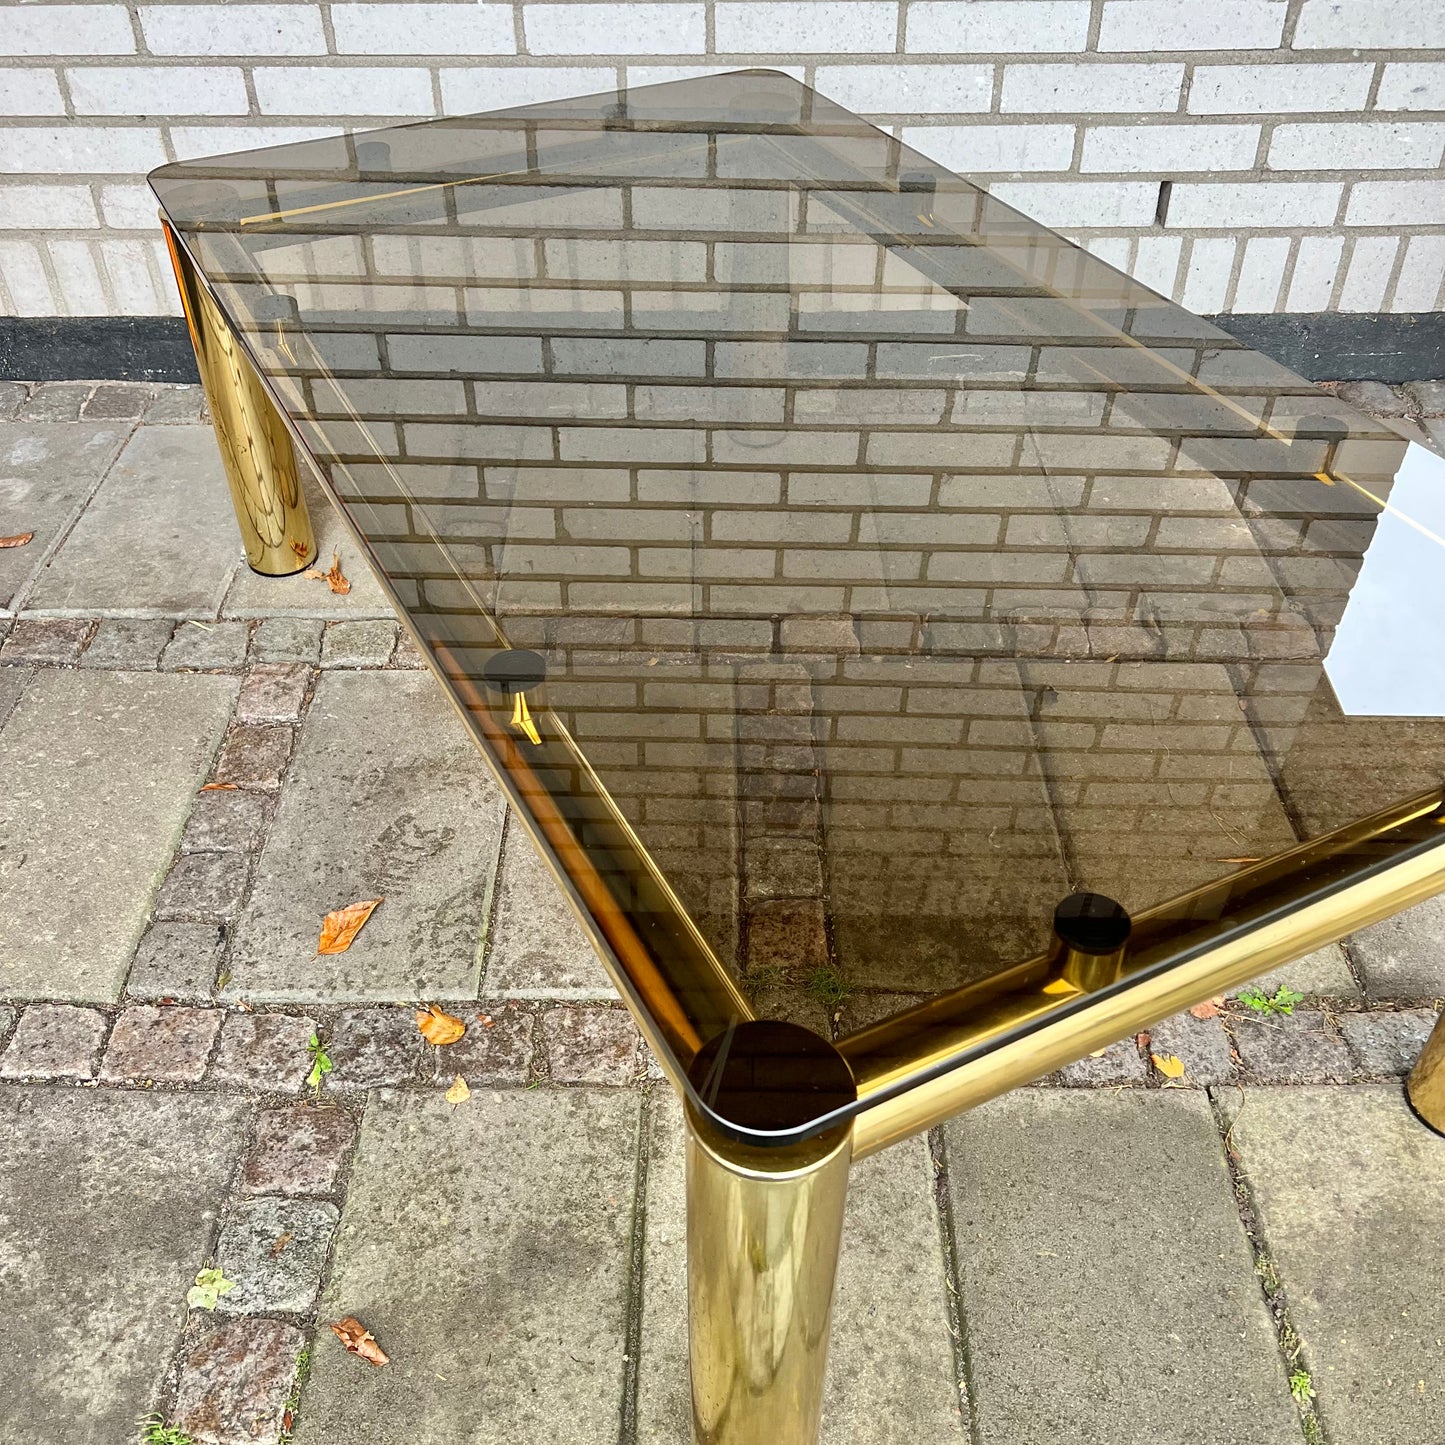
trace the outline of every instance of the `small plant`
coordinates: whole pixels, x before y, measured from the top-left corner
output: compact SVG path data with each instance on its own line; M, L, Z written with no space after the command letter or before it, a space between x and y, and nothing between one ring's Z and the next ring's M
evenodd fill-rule
M747 981L755 993L779 987L785 982L785 971L778 965L763 965L748 971Z
M1258 988L1252 987L1241 990L1237 996L1239 1001L1253 1012L1262 1016L1278 1015L1289 1016L1305 996L1282 985L1273 995L1267 995Z
M166 1425L163 1416L158 1413L153 1413L138 1421L140 1428L139 1445L196 1445L191 1436L177 1428Z
M317 1034L311 1034L307 1047L313 1063L306 1080L306 1087L319 1091L322 1079L333 1070L333 1064L329 1056L325 1051Z
M806 987L809 994L830 1010L837 1008L850 996L851 989L840 973L831 965L825 965L814 970L809 976Z
M301 1351L297 1359L296 1370L292 1387L283 1405L283 1417L280 1441L285 1445L291 1440L294 1424L295 1414L299 1407L301 1392L309 1376L312 1360L311 1348L307 1347Z
M1314 1399L1315 1395L1309 1373L1303 1370L1296 1370L1289 1376L1289 1386L1291 1394L1299 1405L1304 1406Z

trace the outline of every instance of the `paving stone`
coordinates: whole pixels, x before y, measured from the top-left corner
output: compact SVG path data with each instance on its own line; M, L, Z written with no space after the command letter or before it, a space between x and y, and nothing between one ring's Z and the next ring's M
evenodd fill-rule
M1071 1063L1049 1078L1048 1082L1074 1087L1096 1087L1143 1083L1148 1075L1148 1068L1132 1036L1107 1047L1097 1056L1089 1056Z
M1337 1023L1361 1071L1375 1075L1405 1075L1412 1069L1438 1018L1434 1010L1412 1009L1387 1012L1352 1013L1338 1015Z
M0 420L14 420L28 400L30 390L23 382L2 381L0 385Z
M464 1105L452 1107L436 1091L382 1094L368 1106L322 1308L324 1320L356 1313L393 1358L386 1369L372 1369L327 1341L317 1350L295 1436L297 1445L368 1439L376 1445L514 1445L520 1441L566 1441L568 1445L612 1445L619 1435L626 1340L627 1288L640 1101L633 1091L475 1091Z
M220 1010L177 1007L138 1006L124 1009L116 1021L101 1072L102 1081L144 1080L162 1083L196 1083L202 1078L221 1020Z
M1211 1086L1229 1081L1235 1074L1229 1039L1219 1016L1201 1021L1186 1011L1151 1026L1149 1051L1154 1054L1176 1056L1185 1066L1184 1082L1198 1086Z
M749 911L747 925L747 952L748 968L773 967L812 969L824 968L829 962L823 903L817 899L777 900L758 904Z
M341 1012L326 1038L326 1049L334 1068L327 1078L328 1089L357 1090L402 1083L416 1076L426 1044L418 1029L413 1008L350 1008Z
M33 1004L22 1013L13 1038L0 1061L0 1079L57 1079L86 1080L94 1078L107 1023L103 1015L91 1009L61 1004Z
M823 889L821 854L814 844L793 840L768 838L748 848L746 858L746 895L749 901L774 898L808 898L821 896Z
M212 617L217 612L240 551L227 485L214 436L207 426L138 427L31 593L29 607L89 612L120 608L132 613Z
M7 1005L0 1005L0 1045L8 1038L18 1020L18 1013L16 1009Z
M86 401L94 390L96 383L89 381L61 381L57 382L40 382L31 391L28 404L23 414L27 421L52 422L67 422L77 420Z
M630 1015L621 1010L613 1009L563 1007L549 1010L542 1017L542 1029L550 1077L557 1083L623 1085L633 1082L637 1076L639 1035Z
M220 1044L209 1072L208 1081L270 1093L296 1093L301 1090L312 1065L307 1043L316 1033L316 1023L309 1018L275 1014L229 1012L223 1025Z
M1265 1239L1278 1269L1311 1376L1325 1438L1343 1445L1445 1440L1445 1389L1438 1257L1431 1244L1445 1237L1445 1143L1411 1115L1398 1082L1340 1088L1248 1089L1231 1134L1254 1198Z
M1333 944L1265 974L1252 981L1252 985L1271 995L1282 987L1309 997L1360 998L1360 991L1340 945Z
M226 940L224 926L208 923L154 922L141 941L127 977L125 992L128 997L144 999L163 999L208 1000L212 995Z
M293 728L282 725L241 725L232 726L227 735L215 769L215 781L267 787L277 786L290 758L294 736Z
M1342 383L1335 394L1343 401L1377 417L1403 417L1409 414L1409 404L1398 392L1383 382L1368 380L1359 380Z
M426 668L427 661L409 634L402 630L391 664L398 668L417 670Z
M492 1020L490 1027L481 1023L477 1012L470 1008L462 1015L468 1027L465 1035L453 1045L433 1049L434 1058L427 1067L438 1084L450 1084L458 1074L471 1086L518 1086L528 1081L534 1052L532 1015L506 1008L487 1014Z
M1354 1071L1348 1048L1329 1028L1323 1012L1298 1010L1291 1015L1256 1018L1236 1015L1229 1020L1235 1046L1246 1071L1266 1082L1348 1082Z
M243 851L249 849L255 841L263 825L265 806L263 796L240 791L203 791L198 793L181 844L183 850L189 852L222 851Z
M198 385L163 385L155 386L153 397L144 414L144 420L147 425L161 424L196 423L203 420L205 402L203 389Z
M225 678L80 671L37 674L0 734L0 834L13 861L0 868L0 989L18 994L89 1001L116 1000L185 818L231 709L235 683Z
M176 628L174 637L163 653L161 663L166 670L235 670L243 666L248 644L248 625L242 622L188 621Z
M337 673L322 675L262 853L248 908L235 933L231 990L253 998L442 1001L476 998L504 811L500 793L431 677L407 673ZM335 956L316 956L317 929L325 914L352 901L385 897L349 951Z
M1434 897L1353 936L1350 945L1371 999L1423 997L1433 998L1445 995L1445 898Z
M328 626L324 634L321 661L322 667L382 667L387 663L395 645L397 630L395 623L383 620L337 622Z
M261 663L298 663L315 664L319 661L323 623L318 619L294 617L266 618L258 624L252 637L251 646L253 659Z
M1034 1089L1015 1091L945 1125L951 1209L968 1331L975 1427L982 1441L1045 1445L1067 1440L1126 1445L1227 1441L1263 1445L1299 1445L1299 1422L1236 1207L1214 1118L1204 1094L1191 1091L1133 1090L1117 1094Z
M498 896L486 969L485 993L491 996L612 998L617 995L595 951L550 869L544 864L522 826L513 815L508 820L498 887Z
M5 1222L4 1308L0 1308L0 1359L5 1360L0 1435L5 1441L73 1445L115 1445L136 1440L136 1420L155 1407L185 1315L184 1295L208 1249L214 1220L242 1146L247 1105L223 1097L179 1092L95 1091L67 1087L16 1086L0 1089L0 1216Z
M269 1319L237 1319L208 1331L186 1357L181 1373L171 1423L200 1445L276 1445L281 1440L287 1400L292 1390L302 1352L308 1344L304 1333L293 1326Z
M964 1440L947 1317L947 1287L933 1199L932 1167L925 1141L916 1138L857 1165L851 1174L838 1271L820 1445L933 1445ZM657 1095L651 1108L637 1413L638 1445L672 1445L691 1438L686 1321L684 1140L681 1105L670 1091Z
M222 1227L216 1253L218 1267L237 1287L220 1297L217 1314L306 1313L313 1308L321 1286L326 1254L340 1212L330 1203L265 1198L242 1204Z
M288 664L261 664L253 667L243 680L237 704L237 717L240 722L255 723L293 721L299 718L312 670L303 664Z
M33 668L17 667L0 668L0 729L4 725L34 674Z
M257 1123L256 1142L245 1164L241 1186L246 1193L298 1195L331 1193L337 1186L341 1171L355 1141L356 1124L348 1113L333 1104L300 1103L287 1108L262 1111Z
M842 1008L832 1010L805 987L784 981L752 986L749 993L759 1017L793 1023L826 1037L832 1037L835 1015L841 1018Z
M61 618L22 618L16 620L0 651L0 661L63 664L75 663L79 660L82 648L93 624L89 620Z
M232 852L198 852L182 854L173 865L159 893L155 907L155 917L163 919L183 919L220 922L235 916L239 911L245 895L249 869L249 858L244 854Z
M150 384L136 383L103 383L99 384L81 409L81 416L87 419L138 419L147 411L154 396L154 389Z
M1445 381L1435 380L1408 382L1402 389L1411 400L1422 416L1431 418L1445 416Z
M170 639L173 625L168 619L105 618L100 621L95 634L80 659L82 667L97 668L154 670L158 667L160 655Z

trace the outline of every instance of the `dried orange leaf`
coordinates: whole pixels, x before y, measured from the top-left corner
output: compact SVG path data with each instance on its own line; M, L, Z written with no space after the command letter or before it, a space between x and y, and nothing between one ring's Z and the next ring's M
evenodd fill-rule
M1217 996L1192 1007L1188 1011L1195 1019L1206 1020L1215 1017L1220 1013L1225 1000L1223 996Z
M233 782L210 782L202 786L201 791L232 791L236 790L238 785Z
M1151 1053L1151 1058L1154 1065L1166 1078L1173 1079L1182 1078L1185 1072L1185 1065L1177 1056L1170 1054L1161 1055L1156 1053Z
M417 1011L416 1019L419 1030L428 1042L437 1045L449 1045L461 1038L465 1032L465 1025L462 1020L446 1013L439 1006L431 1005L425 1010Z
M29 543L33 538L34 532L25 532L8 536L0 537L0 549L21 547Z
M388 1364L389 1358L370 1333L355 1317L348 1316L330 1325L332 1331L348 1351L378 1367Z
M451 1086L445 1092L445 1100L450 1104L456 1105L466 1101L470 1096L471 1092L464 1078L458 1074Z
M327 914L323 921L317 950L318 954L339 954L348 950L363 926L383 899L379 898L357 902Z
M329 570L323 572L316 568L307 568L302 575L307 578L326 581L331 591L339 595L348 595L351 589L351 584L344 574L339 561L339 553L334 550L332 564Z

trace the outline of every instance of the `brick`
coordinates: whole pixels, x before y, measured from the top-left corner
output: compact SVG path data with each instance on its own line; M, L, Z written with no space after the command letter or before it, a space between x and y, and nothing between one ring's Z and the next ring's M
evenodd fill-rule
M127 115L138 116L184 114L247 115L249 108L243 73L238 67L191 67L113 66L105 67L71 67L66 72L77 115Z
M241 666L245 658L249 628L245 622L186 622L178 626L173 639L162 654L161 665L168 670L229 670Z
M1390 227L1416 225L1424 218L1445 215L1445 180L1432 179L1407 181L1357 181L1352 186L1345 216L1346 224Z
M191 385L159 385L153 388L153 399L145 414L147 424L195 423L203 420L205 409L204 389ZM145 204L153 208L154 198L146 187L137 188L150 198Z
M143 1081L165 1083L197 1083L202 1077L223 1016L218 1009L139 1006L125 1009L117 1019L99 1076L106 1082Z
M1294 49L1445 48L1445 11L1432 0L1392 0L1387 6L1361 6L1341 4L1339 0L1305 0L1297 23L1293 43Z
M221 1041L207 1081L267 1093L299 1093L312 1066L307 1044L317 1027L311 1018L279 1014L229 1012L222 1027Z
M71 125L61 130L40 127L10 128L0 132L0 171L23 174L61 174L142 173L164 163L167 158L159 130L153 127L115 126L102 128Z
M526 1083L531 1074L534 1051L532 1016L512 1008L499 1009L494 1013L479 1012L471 1005L459 1011L466 1024L466 1034L453 1045L433 1049L432 1075L439 1086L447 1086L460 1074L471 1087L515 1087ZM490 1025L482 1022L483 1015L491 1019Z
M145 413L151 402L153 390L149 385L129 383L103 383L98 385L82 409L82 417L86 419L138 419Z
M262 620L251 639L251 655L259 663L267 664L298 663L316 663L319 659L324 622L318 619L284 617Z
M749 970L773 967L813 970L826 966L829 960L823 905L819 899L779 900L760 903L749 910L747 924L747 962Z
M241 1204L223 1225L216 1247L216 1264L236 1286L220 1298L216 1307L217 1315L247 1315L263 1313L308 1313L314 1307L320 1288L331 1238L339 1217L338 1209L331 1203L261 1197Z
M1190 114L1274 114L1283 112L1363 110L1373 76L1372 63L1308 64L1272 63L1262 65L1196 66L1191 80L1188 108Z
M1375 312L1381 310L1400 248L1400 239L1392 236L1362 236L1356 238L1351 248L1346 280L1339 297L1339 310Z
M312 670L303 664L264 664L254 667L243 680L237 702L236 715L239 722L256 723L294 721L300 716Z
M1183 79L1183 66L1174 64L1010 64L1005 69L1000 109L1005 112L1064 113L1172 111L1177 107Z
M1396 283L1391 305L1393 311L1427 311L1437 309L1445 275L1445 237L1433 235L1411 237Z
M427 116L434 114L430 72L421 67L377 67L351 66L274 68L265 66L254 69L253 79L261 114L306 115Z
M1434 62L1428 63L1407 62L1385 65L1377 96L1376 109L1382 111L1445 110L1445 63Z
M382 1007L345 1009L340 1013L326 1040L327 1051L333 1062L333 1070L327 1077L328 1087L347 1091L400 1084L415 1076L425 1045L416 1023L415 1009Z
M1275 128L1268 155L1268 165L1273 169L1296 170L1321 169L1436 169L1445 147L1445 123L1371 121L1351 123L1339 122L1281 124Z
M516 38L511 6L493 3L396 4L392 3L332 4L330 10L337 53L379 55L410 54L444 56L467 55L508 55L516 53Z
M1072 125L972 125L904 128L903 141L950 168L967 173L1030 171L1067 171L1072 161L1075 131Z
M1232 238L1207 238L1195 240L1191 245L1180 304L1196 313L1211 314L1225 310L1226 299L1237 250L1237 242Z
M94 1078L107 1023L103 1015L92 1009L68 1005L36 1004L25 1009L8 1046L0 1059L0 1079L54 1079L87 1080Z
M918 53L1003 53L1048 52L1075 53L1087 49L1090 7L1084 0L973 0L961 5L951 0L917 0L909 6L905 42L907 51ZM892 49L886 43L875 48Z
M991 64L919 64L818 66L815 72L818 91L848 109L859 113L946 114L985 113L991 108L994 68Z
M780 839L770 839L748 850L745 857L746 897L751 902L769 899L821 897L823 891L821 857L811 841Z
M225 928L215 924L162 921L153 923L142 939L127 976L126 993L129 998L210 1000L225 944Z
M1265 1082L1347 1082L1354 1071L1350 1054L1344 1043L1331 1032L1324 1013L1298 1010L1291 1015L1256 1018L1236 1015L1230 1022L1236 1048L1246 1070Z
M1337 1022L1344 1037L1361 1070L1370 1075L1396 1076L1407 1074L1413 1067L1436 1022L1437 1014L1430 1009L1411 1009L1391 1012L1347 1013L1339 1016Z
M107 618L101 620L93 637L80 659L82 667L98 668L152 670L158 667L161 653L170 639L174 624L168 619L143 619Z
M127 9L119 4L100 4L33 7L8 7L4 26L0 30L0 54L18 56L52 56L63 46L67 55L131 55L136 48Z
M99 223L90 191L84 187L66 185L0 185L0 228L61 229L92 227Z
M1257 125L1213 125L1187 121L1182 124L1142 126L1098 126L1087 129L1080 169L1085 172L1154 172L1165 175L1199 171L1253 170L1261 127Z
M1206 1087L1228 1082L1234 1073L1229 1040L1220 1018L1198 1019L1186 1011L1153 1025L1150 1030L1149 1050L1152 1054L1177 1057L1185 1066L1184 1083Z
M512 67L442 67L440 73L443 114L455 115L517 106L611 90L617 82L614 68L550 68L516 66Z
M325 1194L334 1191L356 1138L357 1125L342 1107L299 1102L289 1108L263 1111L257 1121L256 1142L246 1160L242 1177L242 1190L249 1194Z
M289 759L292 745L293 728L283 726L262 726L240 725L232 728L225 739L215 770L215 781L271 787L277 785Z
M1285 0L1218 0L1206 9L1177 4L1174 0L1110 0L1104 5L1098 44L1099 51L1196 51L1276 48L1281 40L1286 11Z
M1338 275L1344 240L1342 236L1305 236L1297 244L1295 266L1291 279L1286 302L1287 308L1294 311L1321 311L1328 308Z
M0 113L9 116L29 116L64 115L65 108L55 71L45 69L0 68Z
M21 619L17 620L0 650L0 661L12 663L21 662L63 664L78 662L83 644L93 625L86 619Z
M1092 226L1143 226L1151 224L1157 206L1158 186L1151 182L1073 182L1004 182L989 186L990 193L1035 220L1056 228Z
M715 7L715 49L717 53L796 54L803 51L824 54L893 51L896 41L897 5L876 0L848 0L844 3L830 3L826 0L770 0L766 3L735 3L731 0L719 0Z
M1249 226L1285 228L1332 225L1338 210L1341 185L1335 182L1267 182L1259 183L1184 183L1173 188L1166 224L1171 228L1222 229Z
M300 56L326 53L326 42L318 7L307 4L219 4L203 5L167 4L140 6L139 15L148 50L157 56Z
M218 922L234 917L239 911L247 890L249 863L246 855L230 852L202 852L182 855L173 866L158 894L155 909L157 918Z
M1267 313L1275 310L1292 244L1287 237L1255 237L1247 241L1233 300L1234 310L1244 313Z
M637 1073L639 1036L630 1016L621 1010L570 1008L549 1009L542 1017L542 1027L551 1078L558 1083L577 1084L627 1085L634 1081Z
M253 793L213 791L198 794L180 846L184 852L219 852L248 850L255 842L264 821L264 801Z
M207 1331L189 1351L182 1366L171 1423L176 1429L211 1445L278 1445L302 1352L307 1346L307 1336L298 1328L272 1319L237 1319Z
M706 48L704 6L696 3L602 3L590 5L584 21L574 4L527 4L522 9L528 52L534 55L617 55L702 54ZM723 41L720 22L718 50L734 49Z

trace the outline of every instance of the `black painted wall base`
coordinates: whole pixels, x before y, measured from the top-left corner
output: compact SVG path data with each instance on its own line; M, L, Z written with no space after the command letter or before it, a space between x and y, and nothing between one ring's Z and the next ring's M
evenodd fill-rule
M1403 314L1342 313L1222 315L1208 318L1237 338L1312 380L1376 380L1393 383L1445 378L1445 312ZM28 318L0 317L0 380L122 380L195 383L198 378L183 318L163 317Z

